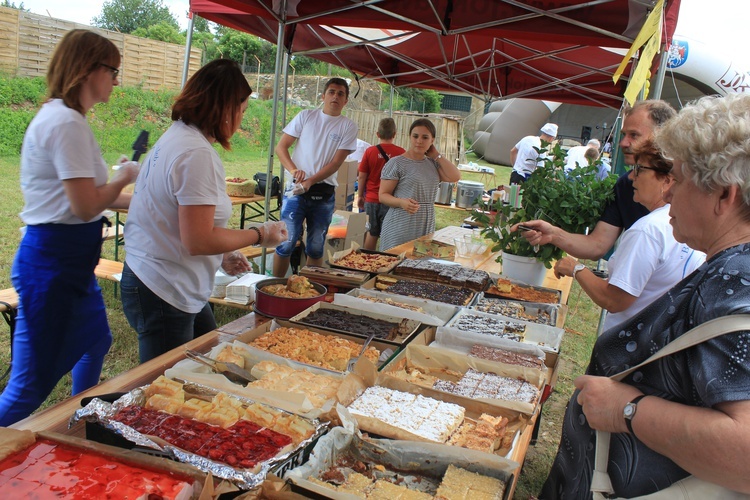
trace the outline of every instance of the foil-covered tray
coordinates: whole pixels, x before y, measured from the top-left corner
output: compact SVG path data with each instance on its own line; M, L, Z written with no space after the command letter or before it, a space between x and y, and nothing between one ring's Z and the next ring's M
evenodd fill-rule
M96 423L122 436L136 445L162 452L177 461L191 465L205 472L209 472L215 476L229 481L244 490L256 488L263 482L267 474L303 451L327 431L328 424L315 420L305 419L314 429L312 435L297 444L291 449L259 463L252 470L232 466L182 449L160 438L144 434L113 418L125 408L134 406L141 407L146 403L146 390L148 385L128 392L112 404L96 398L83 408L75 412L70 421L70 426L81 420ZM196 384L185 384L184 388L192 396L212 397L217 395L217 390ZM248 399L232 396L245 405L256 403ZM264 405L282 413L289 412Z

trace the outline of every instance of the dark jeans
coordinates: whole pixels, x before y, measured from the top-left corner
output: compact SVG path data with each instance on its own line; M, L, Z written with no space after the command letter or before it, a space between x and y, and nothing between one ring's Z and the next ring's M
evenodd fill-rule
M511 174L510 179L510 184L522 184L528 179L514 170Z
M188 313L176 308L160 298L141 282L141 281L125 263L123 270L121 284L121 299L124 313L130 325L138 333L140 362L143 363L217 328L213 313L208 302L198 314Z

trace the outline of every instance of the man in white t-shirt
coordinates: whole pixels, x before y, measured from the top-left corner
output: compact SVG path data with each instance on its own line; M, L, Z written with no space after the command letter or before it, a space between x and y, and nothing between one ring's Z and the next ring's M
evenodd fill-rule
M284 277L288 269L291 255L302 234L304 221L307 232L305 247L308 265L322 266L325 241L334 210L337 171L350 153L356 150L358 128L355 122L341 114L344 107L348 101L349 89L347 82L340 78L332 78L325 84L323 96L323 109L303 110L284 128L284 132L275 149L280 162L290 175L291 180L287 185L280 218L286 222L290 239L277 247L273 265L274 276ZM290 149L296 140L296 145L291 155Z
M587 150L593 148L598 152L601 143L596 139L590 139L586 145L571 147L568 151L566 157L566 164L564 168L567 173L574 169L580 167L585 167L589 165L589 161L586 155Z
M529 176L537 168L538 164L539 154L537 150L542 146L541 141L551 142L556 138L558 130L558 125L551 123L547 123L540 130L540 136L527 136L522 139L511 149L510 158L513 169L510 179L510 184L523 184Z

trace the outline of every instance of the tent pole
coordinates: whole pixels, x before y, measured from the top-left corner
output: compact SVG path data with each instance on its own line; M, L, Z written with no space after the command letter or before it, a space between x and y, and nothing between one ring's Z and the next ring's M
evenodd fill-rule
M390 100L389 113L389 117L393 117L393 112L394 106L393 108L394 92L394 88L393 84L390 84Z
M194 25L194 15L191 11L187 31L186 41L184 62L181 85L181 89L185 86L188 76L190 59L190 55L192 42L192 36Z
M278 104L278 93L283 52L282 52L285 27L285 23L280 21L279 25L277 39L277 51L275 64L273 102L267 168L266 172L267 176L265 195L265 221L269 220L269 207L271 198L270 194L271 190L274 158L275 136L277 124ZM266 274L266 255L267 251L263 247L261 257L260 274ZM281 12L286 12L286 2L282 2Z
M669 58L668 55L668 48L666 40L665 40L660 57L660 61L654 84L654 91L651 98L656 99L661 99L661 97L666 70L667 62Z

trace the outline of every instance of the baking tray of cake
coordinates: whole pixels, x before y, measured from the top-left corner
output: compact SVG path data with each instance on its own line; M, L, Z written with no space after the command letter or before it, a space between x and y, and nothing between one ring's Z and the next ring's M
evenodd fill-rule
M237 336L234 345L243 349L243 356L252 360L279 360L290 359L303 365L310 366L340 374L345 372L349 360L359 355L365 339L361 336L332 331L320 328L304 326L284 320L273 320ZM373 340L362 357L371 361L379 368L386 364L391 357L400 349L396 346L377 340Z
M359 249L355 243L351 248L337 252L330 256L327 263L330 267L365 272L372 274L389 272L404 260L404 254L401 255L390 253L371 250Z
M475 450L505 458L517 456L518 435L526 430L532 417L528 414L479 400L473 400L419 386L397 378L380 374L375 382L346 404L347 412L356 420L359 431L366 432L368 436L436 444ZM340 413L344 423L346 414Z
M425 325L442 326L453 317L460 307L419 298L390 294L373 289L359 288L350 291L345 295L335 293L333 303L351 307L361 307L363 303L373 303L386 314L417 320Z
M264 359L271 356L263 351L248 349L246 344L236 341L232 343L222 342L205 355L215 360L232 362L248 371L256 379L246 384L234 383L222 375L215 373L205 365L191 359L183 359L164 372L168 378L211 388L244 398L272 405L281 409L312 419L324 417L336 407L339 390L359 383L355 376L311 366L276 356L271 359Z
M46 431L34 432L0 427L0 441L3 445L0 455L0 468L3 472L2 490L4 498L104 498L108 496L115 498L180 498L186 500L202 498L213 490L209 487L204 488L208 476L193 467L176 462L79 438Z
M552 326L557 326L558 318L558 313L560 308L560 304L538 303L498 298L481 293L470 308L483 312L491 314L498 314L506 317Z
M485 296L496 297L507 299L539 303L561 304L562 300L562 291L544 287L530 285L525 283L500 277L485 290Z
M402 277L390 274L379 274L364 284L361 288L378 290L390 294L425 299L446 304L465 307L472 304L477 294L476 292L467 288L462 288L435 282Z
M370 273L362 271L357 271L340 268L330 268L306 265L300 269L299 274L306 277L310 280L328 286L335 286L345 288L355 288L360 286L370 278Z
M508 364L470 356L450 349L419 345L410 345L400 352L379 375L378 383L382 383L389 378L402 380L425 389L422 394L434 397L445 393L454 395L463 401L461 406L466 406L468 400L482 402L530 415L537 411L541 400L541 391L546 381L546 369Z
M369 495L379 498L432 498L435 494L447 499L452 491L460 491L466 494L465 498L494 498L498 500L507 500L510 496L514 477L519 468L518 462L477 451L447 446L398 440L362 438L356 433L343 427L337 427L319 440L309 461L284 475L284 479L291 483L292 490L306 497L340 499L346 492L362 497Z
M161 376L149 385L130 391L111 404L96 398L74 414L70 424L83 420L101 424L137 445L167 453L172 458L229 481L241 489L251 489L260 485L269 471L303 449L327 430L328 424L302 417L264 404L189 384L184 384Z
M507 339L536 346L546 352L559 353L560 345L564 333L563 329L546 325L510 318L495 314L490 314L470 309L461 309L444 327L486 336Z
M406 277L429 281L433 281L469 289L480 292L487 288L491 281L490 276L486 271L469 268L453 262L434 259L405 259L393 269L392 273L396 275Z
M420 321L378 313L376 304L372 303L362 304L363 308L359 309L324 302L315 304L290 319L291 322L300 324L358 336L365 338L374 333L376 340L399 347L409 342L422 326Z

